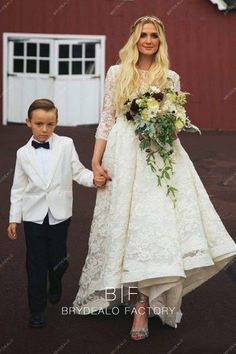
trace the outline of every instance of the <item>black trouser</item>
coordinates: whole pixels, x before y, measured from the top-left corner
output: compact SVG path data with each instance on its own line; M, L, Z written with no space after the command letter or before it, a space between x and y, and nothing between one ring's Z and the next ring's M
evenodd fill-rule
M70 218L63 222L55 225L49 225L48 218L48 214L44 220L43 224L39 224L31 222L24 222L24 226L27 252L26 255L26 266L28 278L28 293L29 307L31 312L43 312L47 303L47 278L49 274L50 283L55 280L61 279L68 266L67 248L66 244L67 240L67 232L70 221Z

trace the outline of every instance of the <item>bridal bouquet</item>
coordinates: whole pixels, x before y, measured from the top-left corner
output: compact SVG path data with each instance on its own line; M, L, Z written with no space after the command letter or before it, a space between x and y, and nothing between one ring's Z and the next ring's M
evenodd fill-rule
M162 186L162 182L165 182L167 189L167 194L171 199L175 206L176 200L176 195L177 189L171 185L170 180L174 173L174 161L172 156L173 152L173 143L177 136L176 133L182 130L192 132L197 132L201 133L198 127L194 126L186 115L186 111L184 107L187 101L186 97L188 92L176 92L171 88L167 88L161 91L155 86L151 86L145 93L140 92L135 99L125 101L125 115L127 120L132 121L134 125L135 133L138 137L140 141L140 149L146 151L146 160L151 169L155 174L157 178L157 182L158 186ZM156 154L157 152L162 159L162 163L157 165Z

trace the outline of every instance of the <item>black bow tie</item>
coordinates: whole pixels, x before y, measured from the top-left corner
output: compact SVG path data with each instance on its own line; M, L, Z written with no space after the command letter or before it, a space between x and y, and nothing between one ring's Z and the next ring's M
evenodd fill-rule
M49 149L50 147L49 142L40 143L34 140L32 140L32 143L31 143L34 148L37 149L43 147L41 148Z

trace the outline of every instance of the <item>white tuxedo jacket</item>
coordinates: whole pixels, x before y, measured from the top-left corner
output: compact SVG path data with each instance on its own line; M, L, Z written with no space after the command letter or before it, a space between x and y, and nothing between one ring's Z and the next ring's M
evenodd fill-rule
M84 186L93 187L93 173L81 164L72 139L67 137L64 137L52 134L52 146L51 165L47 167L50 169L49 173L48 180L45 179L36 158L36 153L35 149L31 144L33 137L21 148L17 152L17 156L13 184L11 191L10 222L20 223L22 220L35 222L44 218L49 208L54 218L61 220L71 217L72 213L72 204L73 200L72 187L73 180Z

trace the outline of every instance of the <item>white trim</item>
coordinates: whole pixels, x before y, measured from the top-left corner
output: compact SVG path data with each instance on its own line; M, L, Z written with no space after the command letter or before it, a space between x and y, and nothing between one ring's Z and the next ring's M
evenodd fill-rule
M9 70L8 69L8 64L9 60L8 55L9 55L8 44L10 40L32 40L36 39L59 40L77 40L82 41L86 43L97 41L101 44L101 58L99 58L101 66L101 88L99 92L100 96L100 115L103 107L104 83L105 75L105 45L106 35L83 35L61 34L44 34L28 33L24 33L4 32L3 35L3 88L2 99L3 125L7 125L7 102L8 78L7 74ZM53 63L53 68L50 67L50 71L53 70L55 76L56 72L56 63ZM48 74L43 75L35 74L44 77ZM85 77L88 78L88 75ZM49 77L51 76L49 73Z
M103 35L82 35L62 34L46 34L26 33L19 33L9 32L5 32L4 35L5 36L9 39L17 38L20 39L25 39L25 37L32 38L38 38L57 39L75 39L83 40L86 42L97 40L101 41L101 40L105 38L105 36Z
M3 33L3 84L2 103L3 121L3 125L7 125L7 89L8 89L7 85L7 81L8 63L8 38L6 33Z

